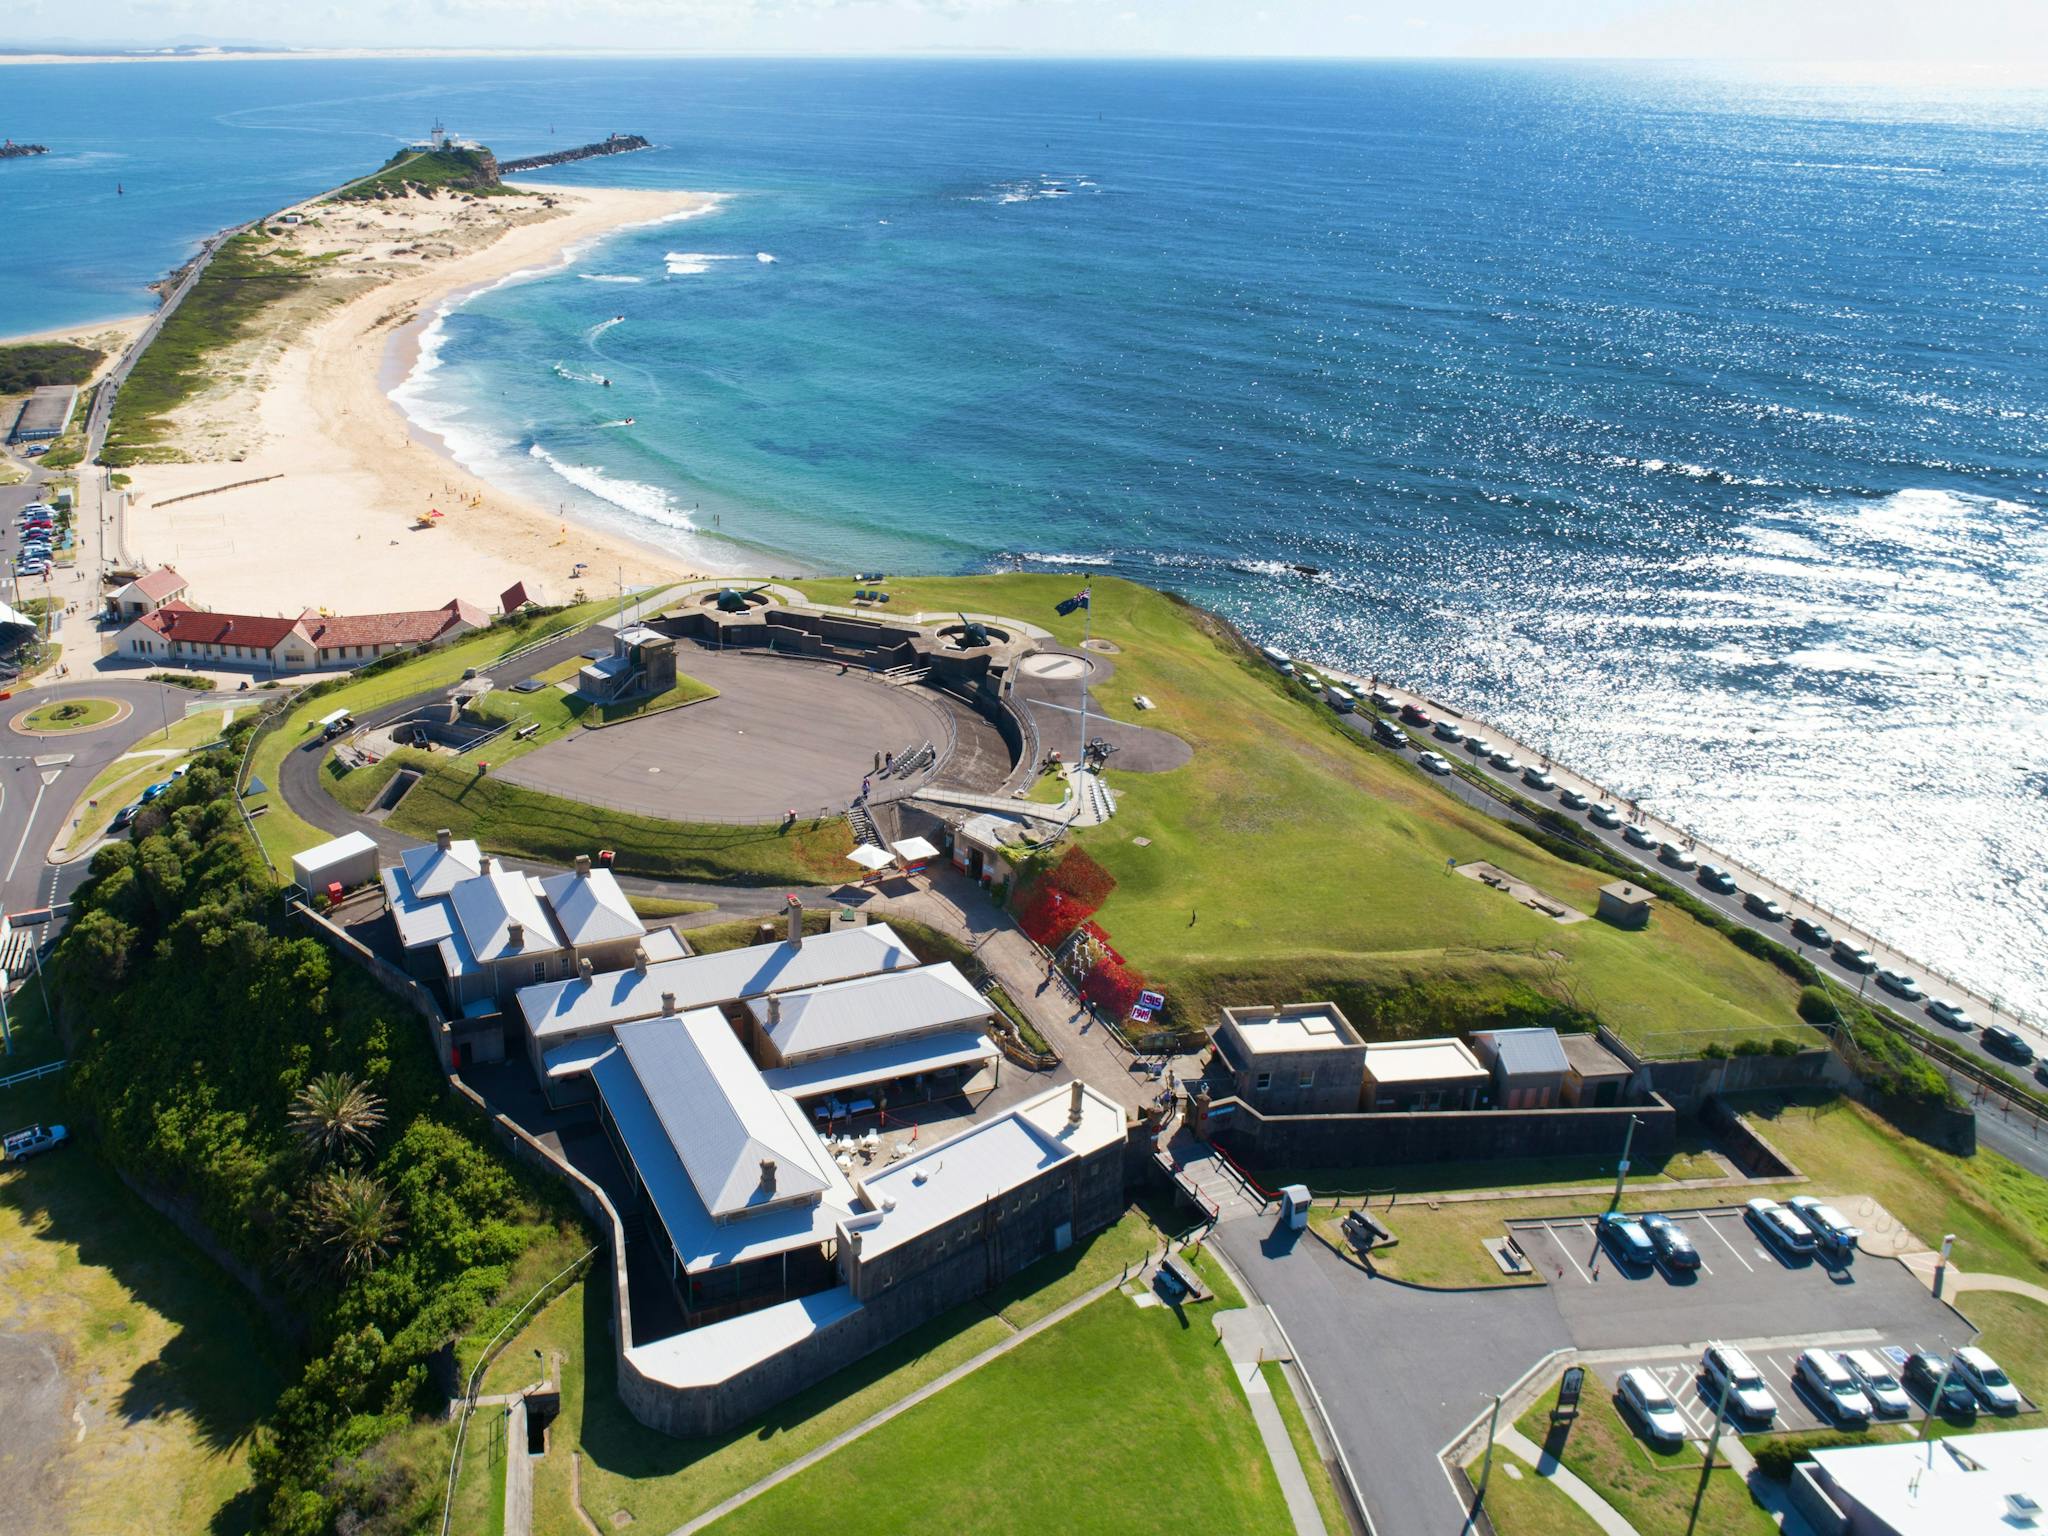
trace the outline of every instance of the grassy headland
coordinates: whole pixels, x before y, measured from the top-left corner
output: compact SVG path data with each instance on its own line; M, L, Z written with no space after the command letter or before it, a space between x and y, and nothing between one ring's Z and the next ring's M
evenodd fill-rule
M30 342L0 346L0 395L22 394L37 388L55 385L83 385L92 378L107 354L97 349L68 342Z
M431 197L441 192L488 196L503 193L494 156L487 150L452 146L432 151L399 150L379 171L331 195L326 202L362 201L409 195Z

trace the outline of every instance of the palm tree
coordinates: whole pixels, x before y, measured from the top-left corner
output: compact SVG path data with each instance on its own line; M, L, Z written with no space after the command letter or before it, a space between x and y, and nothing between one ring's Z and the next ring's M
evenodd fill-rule
M347 1073L333 1072L318 1075L302 1087L295 1096L289 1115L290 1123L315 1159L335 1159L355 1146L368 1147L374 1131L384 1123L383 1101Z
M381 1180L358 1172L331 1172L318 1179L308 1192L304 1207L305 1228L303 1236L308 1245L318 1245L327 1266L344 1273L369 1271L387 1257L405 1226L394 1199Z

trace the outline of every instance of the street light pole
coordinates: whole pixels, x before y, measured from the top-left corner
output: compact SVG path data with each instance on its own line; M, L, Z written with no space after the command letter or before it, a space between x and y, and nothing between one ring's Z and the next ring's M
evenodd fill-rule
M1732 1374L1725 1374L1718 1399L1715 1421L1705 1449L1702 1471L1686 1529L1687 1536L1693 1536L1708 1484L1708 1479L1714 1465L1714 1455L1726 1417L1728 1397L1732 1384Z
M1610 1210L1618 1209L1621 1201L1626 1177L1630 1166L1630 1156L1634 1131L1640 1123L1640 1117L1631 1114L1628 1121L1623 1152L1618 1165L1615 1190L1610 1206Z
M1489 1418L1486 1450L1482 1463L1482 1472L1473 1507L1474 1511L1483 1508L1487 1489L1498 1421L1502 1400L1499 1394L1494 1398Z

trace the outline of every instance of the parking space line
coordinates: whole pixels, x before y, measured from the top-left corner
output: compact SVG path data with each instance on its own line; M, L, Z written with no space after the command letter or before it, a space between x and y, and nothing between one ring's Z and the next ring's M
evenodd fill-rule
M1734 1245L1720 1230L1717 1224L1712 1219L1706 1219L1703 1224L1720 1240L1746 1269L1753 1273L1754 1269Z
M1553 1246L1565 1257L1567 1261L1578 1274L1582 1282L1591 1283L1590 1278L1585 1269L1580 1266L1563 1240L1553 1231L1550 1238Z

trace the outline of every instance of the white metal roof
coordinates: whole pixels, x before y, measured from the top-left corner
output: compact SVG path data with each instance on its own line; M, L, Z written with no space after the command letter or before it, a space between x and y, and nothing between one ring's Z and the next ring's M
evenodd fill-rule
M589 1069L642 1183L687 1273L701 1273L747 1260L814 1245L834 1237L838 1224L856 1204L854 1193L834 1163L823 1161L828 1183L822 1198L782 1203L714 1222L683 1162L677 1146L625 1053L614 1049L600 1054ZM782 1099L794 1128L808 1130L796 1124L802 1113L792 1100ZM672 1020L648 1028L675 1028Z
M359 829L292 856L293 870L303 882L311 881L321 872L359 857L366 852L374 854L376 847L374 840Z
M456 883L473 878L480 872L483 857L477 842L469 839L452 840L448 850L440 850L436 844L407 848L401 855L401 862L415 895L423 899L430 899L447 894Z
M841 1286L679 1333L627 1351L628 1357L641 1372L656 1381L678 1389L714 1386L796 1346L823 1329L862 1310L847 1287Z
M806 939L800 947L781 942L650 964L645 971L631 969L521 988L517 1000L530 1032L539 1040L583 1033L661 1014L663 993L674 993L679 1011L918 965L916 959L886 924L832 930Z
M453 913L445 899L425 899L418 895L403 867L393 866L382 871L381 880L402 947L410 949L438 945L452 933Z
M1000 1051L985 1034L962 1030L896 1041L866 1049L810 1059L801 1065L764 1071L762 1077L772 1089L801 1098L843 1092L910 1076L996 1061Z
M592 1036L572 1040L543 1052L544 1075L551 1080L557 1080L588 1071L598 1059L617 1049L616 1041L607 1036Z
M527 954L543 954L563 948L563 942L540 898L540 881L495 863L489 872L455 884L448 894L458 925L470 949L480 962ZM515 941L513 931L515 923L521 929Z
M1505 1076L1563 1074L1569 1066L1556 1030L1532 1026L1477 1032L1473 1036L1474 1041L1482 1043L1491 1050Z
M1901 1536L1949 1536L1953 1533L2019 1530L2008 1518L2008 1494L2022 1494L2048 1507L2048 1428L1949 1436L1931 1448L1924 1442L1883 1443L1816 1450L1811 1455L1839 1504L1851 1500L1874 1518L1867 1527Z
M715 1220L778 1203L822 1195L831 1185L824 1148L788 1103L768 1087L722 1015L715 1009L698 1009L676 1019L656 1019L617 1027L619 1047L682 1161L700 1201ZM775 1165L772 1186L765 1175L768 1163Z
M1072 1084L1055 1088L990 1120L983 1121L863 1180L859 1190L876 1213L858 1217L848 1227L859 1232L862 1258L883 1252L973 1210L987 1200L1020 1187L1056 1165L1097 1150L1125 1134L1122 1108L1093 1088L1082 1086L1082 1115L1078 1123L1070 1120Z
M1454 1037L1369 1043L1365 1046L1365 1074L1377 1084L1430 1081L1465 1080L1482 1082L1490 1076L1464 1042Z
M749 1001L747 1007L788 1066L811 1057L847 1051L902 1038L986 1022L994 1014L992 1006L950 962L916 969L888 972Z
M1333 1003L1313 1003L1273 1009L1225 1009L1225 1013L1247 1049L1255 1053L1354 1048L1360 1043L1356 1034Z
M571 945L593 944L641 935L646 929L610 869L568 872L541 880L541 885L562 932Z

